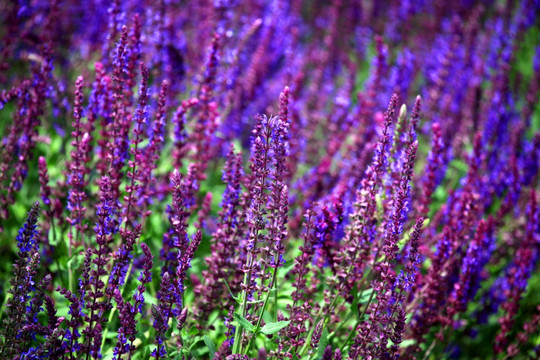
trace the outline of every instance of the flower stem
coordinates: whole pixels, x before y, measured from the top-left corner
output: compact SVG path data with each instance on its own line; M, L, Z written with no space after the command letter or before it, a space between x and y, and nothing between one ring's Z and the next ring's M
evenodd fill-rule
M275 290L276 291L272 291L272 289L269 289L267 293L257 322L255 328L254 332L244 352L244 356L245 354L246 356L249 351L254 340L258 334L258 332L260 329L260 325L262 321L268 302L271 293L273 292L276 294L275 298L277 299L277 287L274 286ZM277 277L278 269L278 265L277 262L274 268L273 277L271 283L271 284L275 284ZM277 253L275 258L277 258L278 254Z

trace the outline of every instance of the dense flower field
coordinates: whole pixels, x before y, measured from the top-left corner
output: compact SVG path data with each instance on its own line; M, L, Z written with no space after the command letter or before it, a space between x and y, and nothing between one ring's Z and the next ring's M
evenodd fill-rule
M441 0L380 1L242 0L0 0L0 359L211 359L215 360L286 359L309 360L374 359L540 359L540 227L539 223L540 107L540 2L536 0L507 1Z

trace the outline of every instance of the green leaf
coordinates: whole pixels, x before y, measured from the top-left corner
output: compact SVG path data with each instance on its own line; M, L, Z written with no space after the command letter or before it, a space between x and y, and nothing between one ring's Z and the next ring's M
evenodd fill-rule
M360 304L364 304L368 302L370 297L373 292L373 288L369 288L371 289L364 290L361 294L358 301Z
M213 342L207 335L204 335L203 339L209 351L209 355L210 359L211 360L214 358L216 350L215 344Z
M199 334L199 331L195 325L192 325L189 330L188 334L190 335L188 336L194 336Z
M354 314L356 318L358 318L360 314L359 309L360 305L362 305L366 304L369 300L373 292L373 288L367 289L363 291L360 294L356 289L356 284L353 290L353 300L351 304L351 310Z
M324 352L328 344L328 332L326 328L325 328L322 333L321 337L317 350L317 354L316 359L322 359Z
M414 339L405 339L400 343L400 347L401 347L405 348L410 346L416 344L416 340Z
M52 229L51 229L48 234L48 240L50 245L54 247L55 247L60 243L61 239L61 234L57 233L60 231L57 229L55 229L54 233ZM54 221L54 219L51 219L51 221Z
M355 317L357 317L359 316L358 307L358 294L357 285L355 284L352 290L353 298L353 300L351 304L351 310L353 313Z
M280 268L280 272L287 274L295 265L295 261L287 261L285 265L284 266Z
M248 301L247 304L253 304L262 303L265 301L261 299L262 300L252 301Z
M85 256L84 254L77 253L73 255L72 256L67 262L67 264L68 268L75 269L77 269L83 264Z
M261 332L268 335L277 333L279 331L289 325L290 321L278 321L280 322L276 322L268 323L266 324L262 327Z
M147 345L143 350L138 352L141 356L136 359L146 359L150 358L150 349Z
M239 297L235 297L231 290L229 285L227 281L225 279L224 282L231 296L236 302L240 304L240 300L237 298Z
M458 159L455 159L450 162L449 167L453 167L458 170L464 173L466 173L468 170L468 166L466 162L462 160Z
M175 328L174 323L174 319L173 321L173 326L170 326L168 330L167 328L166 334L166 338L171 338L172 333Z
M411 319L412 319L412 315L414 314L411 313L409 313L407 314L405 320L406 318L406 324L409 324Z
M109 331L106 336L107 339L113 339L117 337L118 333L114 331Z
M376 197L376 205L377 213L383 213L384 209L383 202L383 197L379 194L377 194Z
M249 331L252 332L254 331L254 326L246 319L241 315L237 313L234 313L233 315L235 320L238 322L240 326Z
M189 346L188 350L191 352L199 341L203 340L205 339L201 336L197 336L193 339L193 343Z

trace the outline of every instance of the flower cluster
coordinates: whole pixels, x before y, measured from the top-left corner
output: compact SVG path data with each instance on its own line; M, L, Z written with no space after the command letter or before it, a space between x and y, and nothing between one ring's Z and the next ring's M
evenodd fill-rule
M0 265L0 359L45 359L145 359L278 360L539 358L540 211L538 201L540 174L540 53L538 0L502 1L229 1L50 0L0 2L0 247L4 261Z

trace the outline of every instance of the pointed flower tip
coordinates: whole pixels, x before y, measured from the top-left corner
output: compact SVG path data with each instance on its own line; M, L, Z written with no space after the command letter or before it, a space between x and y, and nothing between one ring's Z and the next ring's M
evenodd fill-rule
M400 119L404 119L406 117L407 113L407 108L406 104L402 104L401 109L400 107L399 117Z

